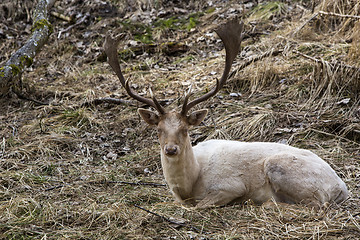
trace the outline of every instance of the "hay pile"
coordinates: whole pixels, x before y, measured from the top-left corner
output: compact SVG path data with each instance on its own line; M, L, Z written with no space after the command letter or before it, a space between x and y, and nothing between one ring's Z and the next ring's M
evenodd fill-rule
M360 3L354 0L290 1L259 1L258 6L252 2L192 1L188 3L161 1L131 1L128 5L121 1L68 1L58 1L53 10L73 18L70 22L52 16L55 31L48 45L37 58L34 67L24 74L22 91L32 98L49 104L44 106L17 98L15 94L0 100L0 239L268 239L357 239L360 233L360 98L359 58L360 54L359 29ZM123 48L141 47L141 51L127 56L122 63L125 77L129 79L134 89L145 95L150 85L169 108L176 108L181 102L184 92L192 82L196 91L195 96L209 89L221 72L224 62L224 51L213 30L218 24L235 15L243 16L246 34L242 46L242 52L234 64L232 76L220 94L201 106L211 109L202 126L192 130L191 136L195 144L206 139L221 138L248 141L274 141L312 150L328 162L346 183L352 195L344 204L317 211L300 205L289 205L270 202L261 206L248 202L244 204L204 210L187 209L174 202L162 176L156 132L141 121L136 112L138 104L127 97L105 60L101 48L105 33L110 29L125 29ZM22 12L31 11L31 6L19 6L18 12L8 11L0 26L11 26L8 31L0 32L4 41L0 43L1 63L5 61L10 51L16 50L19 40L26 39L28 19ZM99 101L104 97L130 100L125 106ZM131 22L136 20L139 25L134 29ZM163 45L176 47L164 51ZM173 42L182 44L168 45Z

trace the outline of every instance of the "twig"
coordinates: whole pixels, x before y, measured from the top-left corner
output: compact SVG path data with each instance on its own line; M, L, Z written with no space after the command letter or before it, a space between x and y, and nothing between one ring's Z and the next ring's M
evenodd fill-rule
M306 21L299 27L298 27L292 35L293 36L295 36L301 29L315 18L320 14L321 15L325 15L338 17L349 18L360 19L360 16L352 15L347 15L341 14L330 12L318 11L320 12L318 12L314 14Z
M314 15L305 22L299 27L298 27L292 35L293 36L294 36L306 25L315 18L319 15L319 13L315 13Z
M53 11L49 14L51 14L53 16L58 18L67 22L72 22L73 20L73 18L57 12Z
M77 26L83 23L89 16L89 14L85 14L79 21L74 24L63 30L59 31L58 36L58 40L61 36L61 34L66 32L70 30L76 26Z
M92 105L96 106L97 105L104 103L109 103L114 104L121 105L121 104L129 106L133 106L137 107L139 105L136 105L135 101L119 99L109 97L105 97L103 98L95 99L81 104L81 107L88 107ZM159 101L161 105L168 105L174 101L174 99L164 99L166 100L161 100ZM144 105L140 107L144 107L149 105Z
M163 184L156 183L142 182L134 182L116 181L89 181L85 183L92 184L112 184L117 183L127 185L147 186L161 187L165 187L167 185ZM66 185L70 185L68 184L62 184L54 186L44 189L44 191L49 191L60 188L64 187Z
M134 102L129 100L118 99L109 97L105 97L103 98L95 99L91 101L86 102L81 104L81 107L87 107L91 105L99 105L103 103L108 103L120 105L134 105L134 106L136 105L132 103Z
M337 138L347 142L349 142L356 145L360 146L360 144L354 141L341 136L323 131L312 128L311 128L306 131L313 131L313 132L325 135L330 136L334 138Z
M144 182L135 182L117 181L107 181L103 180L105 181L90 181L86 183L93 184L113 184L115 183L127 185L147 186L161 187L165 187L167 185L163 184L156 183Z
M153 183L147 182L133 182L117 181L107 181L107 183L117 183L127 185L134 185L147 186L162 187L166 187L166 184Z
M12 89L13 93L15 93L18 98L24 100L31 101L39 105L49 105L49 103L42 102L38 100L34 99L30 97L28 97L24 95L18 91L17 91L14 89Z
M321 60L310 56L295 50L293 50L293 52L305 58L313 61L317 63L324 64L334 67L332 66L338 66L346 68L351 69L358 71L360 71L360 68L359 68L355 66L348 65L344 63L340 62L335 62L331 63L322 59Z
M153 53L161 51L168 55L174 54L180 52L181 53L185 52L189 50L189 46L183 43L175 42L163 42L165 43L156 44L152 43L150 44L145 44L128 48L121 51L121 53L125 58L131 57L145 53Z
M46 189L43 190L45 191L49 191L60 188L64 187L64 185L55 185L57 186L53 186Z
M146 212L156 216L159 217L165 221L169 222L169 223L184 227L189 227L196 232L201 233L205 233L204 231L198 228L186 223L182 223L173 221L168 218L164 216L160 215L159 214L146 209L135 204L134 205L135 207L140 209Z
M360 16L352 15L347 15L341 14L330 12L319 11L318 13L322 15L326 15L339 17L348 18L360 19Z
M213 112L212 108L208 108L210 109L210 117L214 126L214 129L216 132L217 128L216 121L215 121Z
M237 73L246 67L255 62L263 59L270 56L276 56L283 52L283 50L271 50L266 52L261 55L256 56L251 58L247 61L243 63L235 70L230 73L229 78L229 79L235 75Z

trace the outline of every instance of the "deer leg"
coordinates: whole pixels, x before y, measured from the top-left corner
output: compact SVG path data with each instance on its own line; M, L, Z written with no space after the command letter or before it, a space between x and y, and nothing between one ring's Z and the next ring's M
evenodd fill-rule
M304 166L306 163L304 160L288 154L280 154L269 158L268 158L264 165L265 169L264 170L273 191L273 195L276 201L288 203L302 203L311 206L320 206L325 203L328 196L324 191L316 182L322 179L318 176L313 176L314 174L310 167Z
M237 186L236 188L230 189L223 189L215 191L208 192L203 199L198 202L195 207L198 208L207 208L215 206L220 206L225 205L235 200L237 200L244 196L246 191L245 187L242 183L241 186Z

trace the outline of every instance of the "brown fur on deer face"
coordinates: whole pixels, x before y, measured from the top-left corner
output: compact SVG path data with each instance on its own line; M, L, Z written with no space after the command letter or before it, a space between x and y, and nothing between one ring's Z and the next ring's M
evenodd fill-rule
M165 113L160 115L152 111L145 109L137 109L142 118L150 125L157 126L159 139L162 151L167 157L175 157L182 154L186 146L189 141L188 131L191 126L195 126L199 125L206 115L208 111L205 109L192 112L190 115L186 116L180 113L174 111Z

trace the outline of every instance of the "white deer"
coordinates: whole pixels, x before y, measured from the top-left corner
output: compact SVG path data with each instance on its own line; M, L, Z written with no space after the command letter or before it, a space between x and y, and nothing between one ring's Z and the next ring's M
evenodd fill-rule
M130 96L156 109L157 113L140 107L138 111L142 118L149 124L157 127L161 150L161 161L165 179L172 193L180 203L201 208L251 200L256 203L263 203L271 199L279 202L292 203L302 203L311 206L320 207L328 203L341 203L348 197L348 191L346 185L326 162L312 152L278 143L254 142L245 142L222 140L209 140L192 147L188 132L190 127L199 125L207 114L207 109L198 110L188 114L189 109L215 95L225 83L230 71L232 63L239 51L242 35L243 24L234 19L218 28L216 32L223 42L226 50L226 59L225 68L222 76L213 89L199 98L189 102L190 91L186 94L183 106L181 111L168 111L161 106L154 96L146 98L139 95L132 90L122 74L117 55L118 36L115 40L108 34L104 46L109 63L117 75L122 85Z

